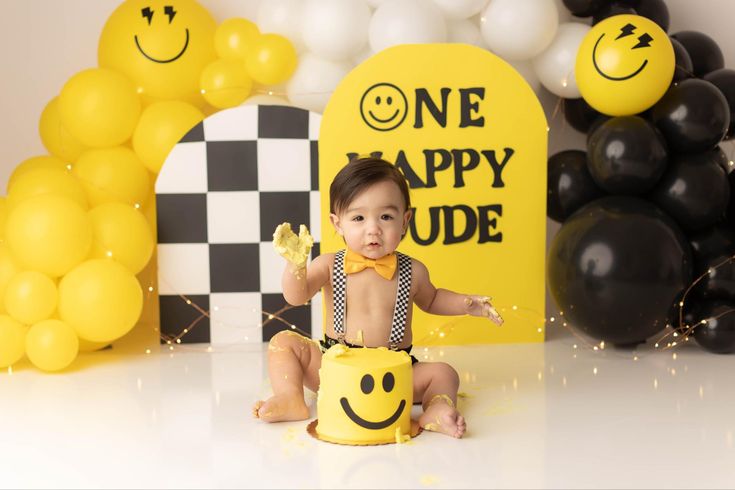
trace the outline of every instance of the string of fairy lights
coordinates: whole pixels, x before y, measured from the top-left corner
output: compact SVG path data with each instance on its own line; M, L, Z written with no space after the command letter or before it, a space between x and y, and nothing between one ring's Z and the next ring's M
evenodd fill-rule
M698 319L688 324L684 322L684 312L687 298L695 286L715 270L735 261L735 254L713 266L692 281L685 291L680 301L674 305L678 308L678 325L667 324L665 333L654 342L654 350L667 350L690 341L694 331L698 327L723 316L735 312L735 309L725 310L714 317L703 319ZM553 316L548 317L515 305L508 307L495 305L497 309L501 311L504 317L510 318L525 313L529 313L537 317L541 325L560 326L570 332L580 342L572 345L572 349L578 349L580 344L595 352L605 350L606 345L604 341L594 342L583 336L566 321L563 310L559 312L559 320ZM209 312L184 295L179 295L182 301L197 311L198 316L187 325L178 333L174 335L159 333L161 341L167 345L170 350L174 350L174 346L182 344L182 339L194 329L205 318L211 319ZM284 313L299 306L286 304L278 310L273 312L263 310L259 311L264 320L254 328L262 328L271 322L279 322L287 329L294 331L306 337L311 337L310 333L300 328L284 317ZM431 346L438 339L446 338L454 330L455 322L450 322L431 330L423 337L414 339L415 344L423 346ZM148 300L152 300L154 291L153 284L146 287ZM207 352L214 352L212 345L206 347ZM543 326L537 328L537 333L543 333ZM639 353L634 353L633 359L638 361ZM151 349L146 349L146 353L151 353Z

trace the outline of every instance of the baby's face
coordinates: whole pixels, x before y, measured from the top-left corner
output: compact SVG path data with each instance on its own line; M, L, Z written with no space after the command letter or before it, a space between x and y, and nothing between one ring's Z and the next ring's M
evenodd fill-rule
M331 214L330 218L338 233L344 238L347 245L350 249L372 259L380 258L395 251L408 225L411 212L404 209L405 205L401 192L397 185L391 181L383 181L372 185L360 193L356 197L345 209L340 211L338 215Z

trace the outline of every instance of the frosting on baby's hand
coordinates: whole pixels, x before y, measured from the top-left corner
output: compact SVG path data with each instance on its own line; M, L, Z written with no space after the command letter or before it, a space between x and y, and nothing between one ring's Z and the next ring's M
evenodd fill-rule
M300 268L305 266L309 256L314 240L305 225L300 225L298 237L292 230L290 223L284 222L277 227L273 235L273 245L275 249L280 255L293 264Z
M491 298L487 296L467 296L465 299L465 305L467 313L474 316L484 317L488 318L499 326L503 324L503 320L497 311L490 302Z

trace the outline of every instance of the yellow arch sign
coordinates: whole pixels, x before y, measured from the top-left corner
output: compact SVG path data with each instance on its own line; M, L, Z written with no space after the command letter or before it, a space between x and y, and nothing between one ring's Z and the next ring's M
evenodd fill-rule
M410 231L398 249L422 261L428 268L434 285L464 293L489 295L506 322L500 329L484 318L432 316L414 308L414 343L418 345L517 342L541 342L544 338L547 123L538 99L523 78L507 62L485 50L462 44L399 45L377 54L354 69L337 87L324 113L319 138L319 180L322 214L322 252L335 251L345 246L328 221L328 188L336 172L357 154L378 154L397 165L408 179L414 212Z

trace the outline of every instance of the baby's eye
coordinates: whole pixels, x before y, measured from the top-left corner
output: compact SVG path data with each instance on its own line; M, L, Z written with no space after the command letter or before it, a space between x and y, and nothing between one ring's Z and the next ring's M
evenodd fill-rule
M381 219L388 221L388 220L392 220L394 219L393 216L386 214L385 214L381 216Z
M361 216L359 215L354 217L353 216L352 221L362 221L364 218Z

